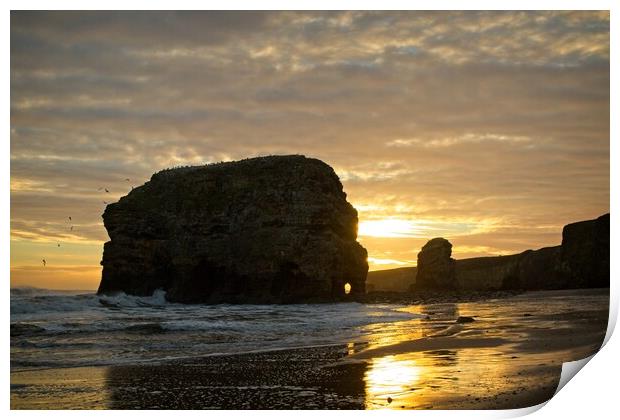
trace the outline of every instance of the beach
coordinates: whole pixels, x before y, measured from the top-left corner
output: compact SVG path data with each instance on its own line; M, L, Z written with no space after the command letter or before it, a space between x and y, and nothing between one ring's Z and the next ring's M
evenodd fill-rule
M527 407L549 400L556 390L563 362L581 359L600 349L607 325L609 292L605 289L585 290L530 292L509 297L464 303L435 303L398 308L425 315L411 321L402 321L411 331L404 335L402 326L382 335L380 340L353 340L347 343L316 345L263 351L259 349L231 354L215 354L204 357L194 356L139 363L129 362L112 365L13 369L11 375L11 409L503 409ZM459 316L473 318L473 322L455 323ZM569 307L579 301L579 307Z

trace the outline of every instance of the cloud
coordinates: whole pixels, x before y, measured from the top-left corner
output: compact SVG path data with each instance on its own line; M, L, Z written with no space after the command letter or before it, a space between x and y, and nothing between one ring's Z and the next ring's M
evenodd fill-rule
M555 244L558 229L565 223L598 216L609 209L609 12L144 12L55 12L11 12L11 207L12 237L23 241L68 240L78 244L100 242L108 238L99 218L105 204L129 192L125 177L139 185L163 167L228 160L268 154L299 153L322 159L336 168L351 202L358 207L362 220L398 219L427 222L419 235L453 235L464 219L474 226L493 226L494 231L458 237L469 250L511 250ZM409 245L367 238L372 258L414 261L422 239L410 238ZM62 229L67 213L77 214L83 226L69 237ZM539 234L536 226L554 226L554 233ZM103 185L110 187L109 196L97 190ZM394 245L400 255L388 255Z
M447 137L435 139L430 139L424 140L417 138L397 139L386 142L386 146L391 147L406 147L414 145L421 145L425 147L449 147L459 144L470 143L497 142L530 142L533 140L526 136L517 136L487 133L483 134L468 133L455 137Z

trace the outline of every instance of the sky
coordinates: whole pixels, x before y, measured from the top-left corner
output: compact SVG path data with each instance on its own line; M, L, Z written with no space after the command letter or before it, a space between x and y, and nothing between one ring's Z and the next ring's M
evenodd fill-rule
M11 12L11 117L10 121L11 227L11 285L64 289L96 289L100 280L103 242L109 240L101 218L104 208L163 168L226 161L272 154L300 154L321 159L334 168L359 216L359 242L368 249L370 270L414 266L421 246L434 236L451 240L454 258L510 254L560 243L563 224L591 219L609 211L610 163L609 12L61 12Z

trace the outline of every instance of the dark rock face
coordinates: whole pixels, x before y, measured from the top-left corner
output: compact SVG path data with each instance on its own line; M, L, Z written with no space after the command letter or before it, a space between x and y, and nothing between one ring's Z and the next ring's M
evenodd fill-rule
M455 287L455 260L451 258L452 244L447 240L443 238L435 238L426 243L418 254L418 269L416 279L416 287L420 289L451 289Z
M490 290L506 288L509 289L518 288L510 283L518 283L518 274L520 255L490 257L485 257L465 259L456 261L456 284L459 289L470 290Z
M526 290L577 288L579 286L572 284L564 269L564 265L561 258L561 246L548 247L533 251L529 250L517 255L518 261L518 266L515 272L509 277L502 281L502 288L507 289L528 289Z
M519 254L506 256L473 258L454 261L450 256L452 244L440 237L429 241L418 255L418 272L413 290L448 288L462 290L484 290L517 289L535 290L541 289L596 288L610 287L610 215L606 214L596 219L570 224L564 227L562 245L544 248L535 251L529 250Z
M564 268L568 275L570 283L580 287L609 287L610 281L610 214L608 213L594 220L573 223L564 227L562 237L562 246L561 257L564 264Z
M283 303L356 299L364 294L368 268L366 251L357 241L357 212L347 201L340 182L333 169L321 161L295 155L265 157L211 165L164 170L156 174L144 185L135 189L116 203L108 205L103 215L104 223L111 240L104 245L102 282L97 293L104 294L121 291L136 295L151 295L155 289L165 289L167 300L179 302ZM344 286L348 282L352 291L345 297Z

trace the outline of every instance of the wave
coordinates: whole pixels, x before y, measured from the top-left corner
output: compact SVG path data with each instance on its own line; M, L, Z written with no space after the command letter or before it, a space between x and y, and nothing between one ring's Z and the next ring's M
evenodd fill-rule
M32 295L11 295L11 318L15 315L56 312L64 312L81 311L92 308L96 303L95 294L77 295L49 294L36 294Z
M99 296L90 291L63 291L33 288L11 288L11 315L59 312L68 312L98 310L105 308L136 308L147 307L158 308L171 304L165 300L165 290L156 290L152 296L141 297L121 293L111 296Z
M128 295L122 292L112 295L101 295L98 300L101 305L108 307L115 307L119 308L128 307L128 308L135 307L162 307L170 304L165 298L166 292L162 289L156 289L151 296L140 296Z
M141 297L120 293L113 295L97 295L93 292L79 293L30 288L11 289L11 367L64 366L110 364L213 354L222 354L343 343L380 336L388 330L387 325L411 328L408 323L422 315L407 312L405 307L387 304L338 303L281 305L183 304L166 302L164 290L158 290L150 296Z

